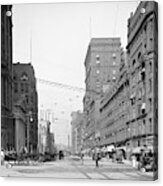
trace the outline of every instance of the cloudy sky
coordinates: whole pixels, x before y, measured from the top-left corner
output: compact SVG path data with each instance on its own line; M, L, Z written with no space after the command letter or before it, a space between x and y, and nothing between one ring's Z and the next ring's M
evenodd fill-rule
M121 37L122 46L125 48L127 41L127 20L130 16L130 12L135 11L139 1L131 1L127 2L121 2L77 3L32 4L18 4L13 6L13 47L14 55L13 53L14 62L29 63L31 60L35 70L36 78L43 79L58 83L65 84L75 87L85 87L84 81L85 79L85 75L84 62L89 42L91 37ZM39 99L39 109L41 108L45 110L50 109L55 119L52 125L52 129L55 133L56 143L61 143L68 144L67 139L70 132L70 112L77 110L82 110L82 100L84 92L76 90L72 90L62 87L48 85L37 82L37 87ZM30 47L32 42L32 48Z

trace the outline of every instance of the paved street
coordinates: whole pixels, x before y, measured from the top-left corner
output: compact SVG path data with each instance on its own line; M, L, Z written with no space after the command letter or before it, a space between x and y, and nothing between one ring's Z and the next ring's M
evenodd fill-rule
M1 175L3 176L28 177L50 177L54 178L83 179L87 179L118 180L118 179L125 180L141 180L143 181L148 180L146 181L152 180L152 173L141 173L141 172L134 169L129 165L125 164L119 164L106 160L104 160L100 161L100 165L98 169L95 166L95 162L88 158L84 160L84 164L81 163L81 161L77 161L69 159L62 160L60 161L58 160L54 162L48 162L36 165L22 165L12 166L14 167L8 169L4 166L1 167Z

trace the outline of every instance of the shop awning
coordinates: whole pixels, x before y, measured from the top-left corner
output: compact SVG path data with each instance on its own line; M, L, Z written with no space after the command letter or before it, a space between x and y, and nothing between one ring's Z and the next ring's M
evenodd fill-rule
M107 152L111 152L115 149L114 145L111 145L107 146Z
M116 147L116 150L122 150L126 151L126 147L124 146L120 146L122 147Z
M138 154L136 153L141 153L142 150L144 150L144 147L135 147L132 151L132 153Z

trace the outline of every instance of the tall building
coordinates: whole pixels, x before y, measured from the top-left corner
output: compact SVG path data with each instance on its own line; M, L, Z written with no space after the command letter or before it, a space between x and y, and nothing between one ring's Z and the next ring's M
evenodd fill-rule
M84 123L84 114L82 112L78 111L77 112L73 112L71 115L72 119L71 123L72 143L72 154L77 154L81 152L83 148L83 143L84 129L83 131Z
M128 129L130 137L128 141L128 145L132 148L145 145L149 147L155 146L157 142L158 113L158 105L157 107L158 99L158 50L158 15L157 17L158 10L157 3L148 1L144 1L139 4L134 14L132 12L128 21L128 36L127 53L128 57L129 69L130 77L129 75L130 89L130 108L128 125Z
M53 133L50 132L50 124L51 124L48 120L44 120L42 118L39 122L38 129L38 149L39 153L45 154L44 153L46 152L51 153L52 151L52 145L54 148L54 137Z
M126 145L126 141L128 137L127 134L128 130L127 126L129 109L130 100L129 89L129 84L128 67L124 53L122 52L121 62L119 68L119 75L117 79L116 84L105 94L101 100L100 105L100 112L99 127L100 137L99 146L103 147L107 147L107 149L110 149L110 147L121 147L125 147Z
M87 148L92 148L95 144L96 146L96 138L98 137L97 122L99 118L99 108L100 100L103 95L110 90L110 89L115 83L117 79L117 77L119 73L119 66L121 58L121 53L122 49L121 47L120 38L92 38L87 51L87 52L85 60L85 66L86 76L85 80L86 88L86 92L84 97L83 100L84 111L86 119L85 127L86 135L84 141L85 144L87 144Z
M13 64L13 76L14 88L13 92L14 96L14 104L17 103L18 99L20 102L20 99L25 99L26 101L26 111L25 109L26 115L26 125L25 134L26 142L25 144L29 151L35 151L37 150L38 136L38 99L36 87L36 81L34 69L32 65L30 63L24 64L18 62L18 63Z
M14 148L14 137L12 108L12 5L1 5L1 147L4 149L10 150L10 149Z

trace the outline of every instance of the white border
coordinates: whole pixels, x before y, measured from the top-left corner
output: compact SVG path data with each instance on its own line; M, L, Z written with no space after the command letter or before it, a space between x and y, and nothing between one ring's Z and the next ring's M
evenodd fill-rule
M162 90L163 85L162 81L163 81L163 57L162 42L163 44L161 32L162 33L163 33L162 26L161 22L162 24L163 5L163 1L161 0L156 0L159 4L159 23L158 21L159 27L159 78L159 180L155 182L150 182L130 181L111 181L87 180L64 180L37 178L1 178L0 176L0 185L7 186L22 186L35 185L44 186L47 182L48 186L61 185L71 186L75 185L82 186L83 184L87 185L92 186L96 185L99 186L107 184L112 185L112 184L117 185L138 185L136 184L143 185L141 184L150 186L154 184L161 185L163 184L163 179L161 173L163 172L162 167L162 156L163 158L162 147L163 135L161 134L163 130L162 131L163 120L162 115L163 117L162 110L163 112L162 103L163 88ZM102 2L102 0L94 1L96 0L79 0L81 1L73 0L60 0L62 1L56 0L48 0L47 2L44 0L0 0L0 4L7 4L28 3L49 3L62 2L60 3L67 2Z

